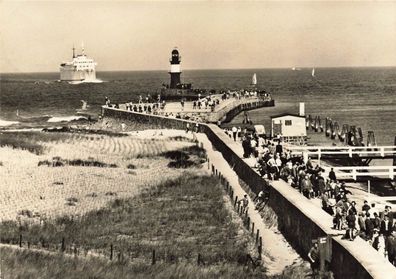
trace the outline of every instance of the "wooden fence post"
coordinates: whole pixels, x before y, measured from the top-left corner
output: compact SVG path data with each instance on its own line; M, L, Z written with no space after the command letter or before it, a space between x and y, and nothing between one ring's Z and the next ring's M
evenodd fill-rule
M258 250L259 258L261 258L262 250L262 239L260 236L259 241Z
M65 248L66 250L65 245L65 239L63 236L62 238L61 251L64 252L65 252Z
M19 237L19 247L22 248L22 234L20 234Z
M201 263L201 257L200 253L198 253L197 262L198 267Z
M252 226L251 235L254 236L254 230L255 226L254 222L252 222Z
M238 200L238 197L236 196L235 197L234 206L235 208Z
M247 229L249 232L250 222L250 217L247 217Z
M29 241L27 242L28 248L29 250L30 248L30 242Z
M258 243L259 237L259 229L257 229L256 238L256 245Z
M110 247L110 260L113 260L113 244L111 244Z
M154 248L152 251L152 265L155 265L156 261L156 257L155 250Z

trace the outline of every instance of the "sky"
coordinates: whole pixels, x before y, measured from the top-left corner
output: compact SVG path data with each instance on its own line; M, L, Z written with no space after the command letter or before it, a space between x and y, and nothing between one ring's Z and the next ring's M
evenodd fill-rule
M170 51L177 45L182 57L182 69L224 69L305 67L396 66L396 2L363 2L323 1L305 2L261 1L257 2L213 1L176 2L164 1L148 2L120 1L13 1L1 0L0 5L0 72L58 72L60 62L71 60L73 43L79 52L83 41L86 54L98 63L97 71L126 70L169 70Z

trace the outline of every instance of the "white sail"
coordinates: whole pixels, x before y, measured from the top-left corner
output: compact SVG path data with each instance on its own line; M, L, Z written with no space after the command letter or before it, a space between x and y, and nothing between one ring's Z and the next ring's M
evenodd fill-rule
M81 110L87 110L88 104L87 106L87 101L83 100L81 100L82 104L82 106Z
M312 77L315 77L315 68L312 69L312 75L311 73Z
M256 85L257 84L257 80L256 73L254 73L252 79L252 85Z

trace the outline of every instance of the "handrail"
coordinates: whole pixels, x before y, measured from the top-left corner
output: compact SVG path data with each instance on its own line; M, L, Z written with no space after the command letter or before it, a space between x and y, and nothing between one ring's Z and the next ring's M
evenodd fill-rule
M360 149L364 150L369 149L387 149L392 148L396 149L396 146L288 146L287 148L291 150L312 150L317 149L336 150L351 149L356 150Z
M341 178L343 179L347 178L351 178L355 180L359 177L367 176L374 177L385 176L390 179L394 179L396 174L396 166L350 166L346 167L332 167L335 172L337 172L337 178ZM325 170L330 168L328 167L324 167Z
M339 146L326 146L328 147L316 146L285 146L285 150L291 151L291 154L300 154L305 153L309 155L318 155L319 158L323 155L341 155L343 154L352 157L352 155L380 155L381 157L385 157L385 155L391 155L396 154L396 146L381 146L369 147Z

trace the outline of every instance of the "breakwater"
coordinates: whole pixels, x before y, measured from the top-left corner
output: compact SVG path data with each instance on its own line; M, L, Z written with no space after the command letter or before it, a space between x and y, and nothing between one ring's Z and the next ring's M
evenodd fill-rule
M329 238L330 255L327 255L328 265L333 272L336 278L376 278L387 279L396 278L396 269L365 241L357 239L353 242L342 240L337 231L330 229L332 222L332 217L316 206L283 181L277 181L270 185L243 160L241 155L236 147L241 147L231 139L218 127L212 124L198 124L198 131L205 133L216 149L221 152L223 156L240 178L249 186L253 193L257 194L262 186L268 187L270 194L269 205L278 216L279 229L300 254L305 258L312 245L312 240L321 237ZM102 116L115 118L124 121L137 122L150 128L186 129L187 124L191 127L196 123L191 121L131 112L112 108L102 107ZM254 109L253 105L248 109ZM245 110L241 106L240 111Z

